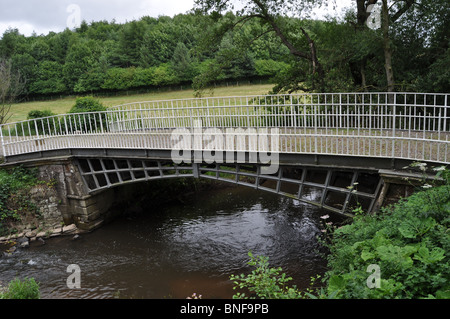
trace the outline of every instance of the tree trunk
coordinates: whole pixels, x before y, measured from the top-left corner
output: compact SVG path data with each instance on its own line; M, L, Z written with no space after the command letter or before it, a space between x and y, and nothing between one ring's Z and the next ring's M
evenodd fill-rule
M354 84L360 88L365 91L367 90L366 73L366 68L368 57L369 56L365 56L358 61L349 63L350 69L353 79ZM356 0L357 14L357 22L355 30L357 32L365 31L367 19L370 17L370 12L368 12L368 7L376 4L379 0Z
M395 90L394 74L392 66L392 52L391 43L389 35L389 14L388 9L387 0L383 0L382 11L382 25L383 41L383 45L385 60L385 66L387 85L387 92L394 92Z
M317 52L315 44L306 31L302 28L301 29L301 30L304 35L307 39L309 43L310 49L310 58L313 68L312 72L313 80L313 90L315 90L315 81L314 77L317 75L321 92L325 92L325 76L323 68L317 56Z
M367 91L366 72L365 73L366 68L366 60L363 60L360 71L361 75L361 81L362 89L365 91Z

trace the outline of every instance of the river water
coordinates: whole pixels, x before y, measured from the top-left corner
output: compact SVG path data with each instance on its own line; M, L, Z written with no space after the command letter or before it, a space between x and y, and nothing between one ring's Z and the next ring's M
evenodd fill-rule
M198 192L180 201L170 202L163 205L148 205L143 212L134 214L126 213L94 232L81 235L76 241L71 237L51 238L44 244L36 242L26 249L20 249L10 256L0 256L0 281L4 286L15 277L31 277L40 283L41 298L95 299L126 298L140 299L185 298L195 293L203 298L231 298L235 292L229 278L231 274L247 273L253 269L246 264L249 260L248 252L252 251L254 255L268 256L271 267L282 267L283 271L293 278L291 284L303 288L309 285L311 277L326 272L325 251L317 239L324 222L320 217L328 213L293 199L243 187L231 187ZM69 289L66 281L71 274L67 266L77 264L80 270L81 288Z

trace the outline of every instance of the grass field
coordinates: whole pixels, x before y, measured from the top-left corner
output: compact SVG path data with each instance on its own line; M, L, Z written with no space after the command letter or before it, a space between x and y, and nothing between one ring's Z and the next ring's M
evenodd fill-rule
M63 99L44 101L22 103L13 105L11 109L12 116L8 122L11 123L19 121L26 120L28 112L32 110L49 110L56 114L64 114L68 112L75 103L76 97L63 98ZM170 91L131 95L123 95L104 97L98 97L102 104L107 107L134 102L162 100L194 98L194 92L191 88L187 90ZM206 91L203 97L218 96L240 96L266 94L272 89L273 84L261 84L257 85L249 85L221 87L216 88L212 91Z

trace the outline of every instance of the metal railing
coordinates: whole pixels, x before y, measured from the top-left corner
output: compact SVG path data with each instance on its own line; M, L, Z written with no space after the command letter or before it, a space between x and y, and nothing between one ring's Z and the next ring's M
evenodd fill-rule
M450 109L450 94L406 93L328 93L322 94L303 94L205 98L131 103L114 107L105 112L99 112L61 115L0 125L1 149L5 157L29 153L72 148L151 149L171 150L178 141L173 137L175 130L184 129L192 133L194 139L202 139L200 144L188 144L197 150L210 149L228 151L258 151L260 146L250 143L252 137L263 133L278 139L276 151L282 153L295 153L395 158L443 163L449 163ZM220 134L225 142L228 138L241 138L242 143L208 143L212 139L216 139Z

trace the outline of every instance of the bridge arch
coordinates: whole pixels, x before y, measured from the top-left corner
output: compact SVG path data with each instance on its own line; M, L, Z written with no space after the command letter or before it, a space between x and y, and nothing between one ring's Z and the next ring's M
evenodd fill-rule
M339 214L351 216L351 209L360 204L363 209L370 212L374 210L383 182L378 171L373 169L328 167L313 165L281 165L275 174L264 174L261 165L249 163L219 164L196 163L186 164L177 164L168 159L120 158L76 158L75 163L90 194L95 194L118 186L163 179L184 178L199 178L229 183L278 194L320 207Z

